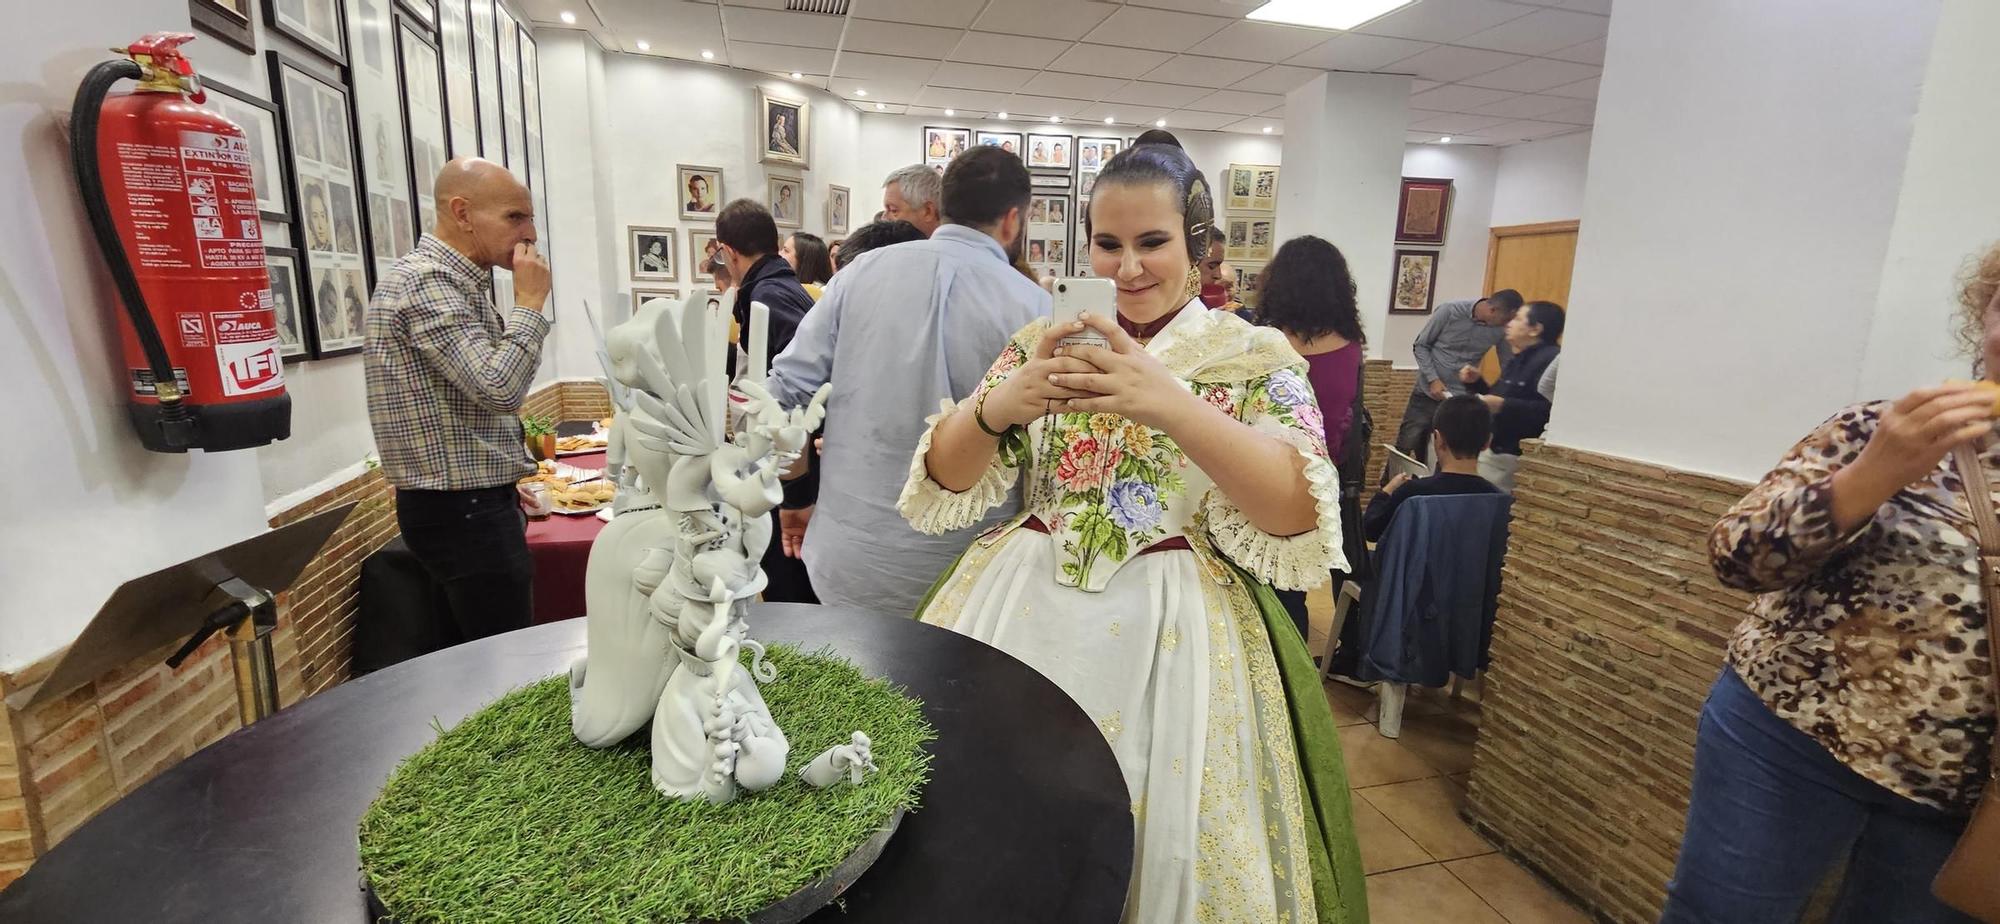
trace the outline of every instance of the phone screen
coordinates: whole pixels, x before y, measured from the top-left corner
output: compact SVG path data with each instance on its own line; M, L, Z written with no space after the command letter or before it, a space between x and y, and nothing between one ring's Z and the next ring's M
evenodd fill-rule
M1074 323L1082 313L1087 312L1102 318L1114 318L1116 310L1116 288L1112 280L1090 277L1061 277L1054 282L1051 323L1058 327ZM1081 332L1058 341L1065 345L1089 344L1109 348L1108 338L1094 329L1086 328Z

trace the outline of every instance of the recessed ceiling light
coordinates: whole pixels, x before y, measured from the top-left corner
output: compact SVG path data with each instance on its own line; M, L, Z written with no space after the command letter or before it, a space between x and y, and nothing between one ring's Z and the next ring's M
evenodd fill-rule
M796 80L802 79L802 72L791 72L790 75L791 79Z
M1248 19L1325 29L1347 30L1368 22L1413 2L1413 0L1272 0L1246 15Z
M866 97L868 94L865 88L858 88L856 91L856 95L860 97Z
M886 103L877 102L875 105L876 110L881 111L886 111Z
M1262 133L1269 134L1273 132L1273 127L1267 125L1262 128Z
M955 109L949 108L944 109L944 115L948 117L955 116Z
M638 40L636 43L637 48L641 51L646 51L650 50L650 43L645 40Z
M1009 114L1005 111L1002 111L997 114L997 118L1000 120L1006 120L1009 118Z
M713 60L715 56L712 50L704 49L700 52L700 56L705 60Z
M1162 118L1158 120L1154 123L1157 128L1162 128L1162 129L1166 127L1166 120Z
M1059 124L1063 121L1060 116L1050 116L1049 120L1051 124Z
M1114 124L1114 117L1108 116L1103 119L1103 123L1109 125Z
M564 24L573 24L577 21L573 12L565 10L560 12L559 17Z
M1441 144L1449 144L1452 140L1452 136L1443 136L1439 139Z

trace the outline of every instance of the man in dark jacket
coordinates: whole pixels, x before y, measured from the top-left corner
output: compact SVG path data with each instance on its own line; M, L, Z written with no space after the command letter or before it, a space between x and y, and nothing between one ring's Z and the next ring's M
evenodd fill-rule
M716 218L717 259L726 265L737 285L738 295L732 309L739 333L738 345L747 351L752 343L750 303L762 303L769 309L766 366L789 345L801 321L815 302L801 286L792 267L779 255L780 237L773 216L761 203L739 198L725 205ZM818 603L802 560L785 555L780 541L774 541L764 554L762 565L769 582L763 598L776 602ZM804 476L785 483L784 511L796 511L812 505L817 493L817 465L811 465ZM774 512L773 537L782 535L783 512Z

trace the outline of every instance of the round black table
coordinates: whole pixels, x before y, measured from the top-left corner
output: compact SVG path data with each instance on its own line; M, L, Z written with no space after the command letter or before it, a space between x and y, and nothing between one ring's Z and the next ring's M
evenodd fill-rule
M559 673L584 652L585 620L577 619L522 630L437 652L344 684L217 741L81 825L0 895L0 921L362 922L369 919L357 877L357 822L397 763L435 738L432 721L449 727L511 689ZM830 607L764 603L749 611L753 637L814 649L828 645L869 675L888 677L918 697L935 729L933 774L919 811L908 816L877 862L845 895L845 911L833 905L810 920L829 922L1116 922L1122 914L1133 857L1133 824L1126 784L1096 725L1054 683L1002 652L957 634L906 619Z

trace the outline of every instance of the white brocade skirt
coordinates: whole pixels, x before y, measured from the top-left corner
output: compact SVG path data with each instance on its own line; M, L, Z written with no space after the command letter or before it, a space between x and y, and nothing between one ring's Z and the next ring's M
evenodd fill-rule
M1316 920L1297 756L1283 689L1261 616L1244 587L1219 581L1193 550L1144 554L1121 567L1101 594L1058 585L1056 557L1046 534L1019 528L988 547L974 546L945 581L921 618L1005 650L1054 681L1096 721L1122 769L1134 805L1136 854L1126 922L1303 922Z

